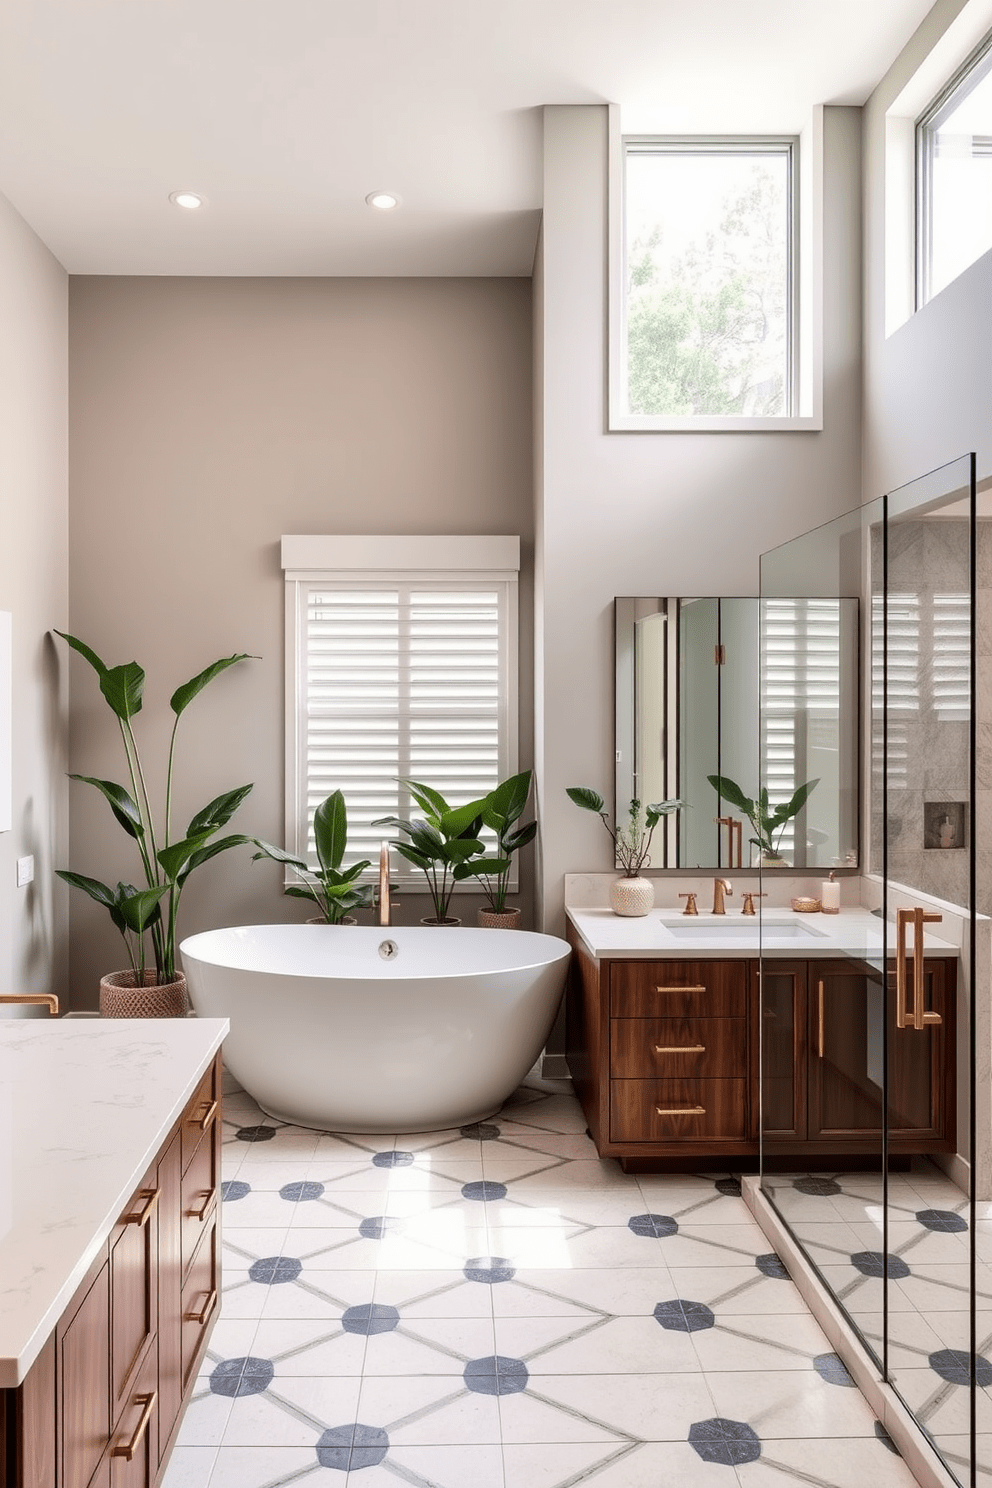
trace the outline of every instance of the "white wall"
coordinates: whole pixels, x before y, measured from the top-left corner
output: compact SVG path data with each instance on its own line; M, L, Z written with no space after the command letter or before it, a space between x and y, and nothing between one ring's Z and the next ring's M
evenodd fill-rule
M67 678L48 633L51 627L65 628L67 620L67 275L5 198L0 199L0 608L13 613L12 829L0 835L0 992L66 992L66 891L52 871L67 862ZM28 888L15 887L15 862L26 854L35 857L35 880Z
M556 106L545 109L543 291L535 300L541 361L537 393L543 436L538 475L537 641L536 757L541 795L543 848L540 876L544 929L562 932L563 874L611 868L609 838L592 816L573 807L564 794L567 785L586 784L611 799L613 778L612 603L614 595L757 593L759 554L858 503L860 494L861 386L861 121L858 109L827 108L824 127L824 429L818 433L693 434L605 433L607 178L607 108L599 106Z

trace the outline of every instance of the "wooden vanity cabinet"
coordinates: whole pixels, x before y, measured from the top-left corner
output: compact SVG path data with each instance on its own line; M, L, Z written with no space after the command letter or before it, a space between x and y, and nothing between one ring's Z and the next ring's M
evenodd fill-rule
M625 1168L722 1165L759 1155L759 1136L768 1155L806 1159L880 1154L883 1003L887 1009L890 1081L890 1152L898 1155L954 1150L955 961L927 960L925 1009L935 1016L923 1030L895 1027L895 997L883 998L881 982L869 966L849 959L767 960L763 966L756 960L650 960L592 958L572 926L568 930L573 952L567 996L567 1059L599 1155L618 1158Z
M157 1488L218 1306L219 1276L217 1214L220 1161L220 1056L203 1077L210 1099L203 1102L203 1082L142 1179L20 1388L0 1391L0 1488Z

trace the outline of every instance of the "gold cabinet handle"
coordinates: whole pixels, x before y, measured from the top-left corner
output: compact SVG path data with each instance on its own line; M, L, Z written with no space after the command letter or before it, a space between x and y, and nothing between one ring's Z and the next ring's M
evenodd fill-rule
M160 1188L139 1191L138 1198L145 1200L142 1206L121 1216L120 1223L125 1225L130 1224L137 1224L140 1228L148 1222L158 1202L160 1195Z
M691 1045L669 1046L662 1046L655 1044L655 1054L677 1054L681 1053L694 1054L700 1054L705 1052L705 1046L701 1044Z
M218 1104L216 1100L211 1100L205 1104L204 1114L200 1117L191 1116L190 1121L192 1125L197 1125L201 1131L205 1131L217 1114Z
M675 986L659 985L655 987L655 991L659 993L666 993L689 992L703 993L707 990L705 986L701 985L686 985L685 984Z
M149 1423L157 1398L157 1391L135 1395L135 1403L142 1403L142 1410L138 1422L130 1439L125 1442L117 1442L111 1450L111 1457L123 1457L130 1462L133 1458Z
M670 1108L656 1107L656 1114L660 1116L689 1115L705 1115L705 1108L700 1105L695 1106L672 1107Z
M47 1005L49 1012L52 1016L58 1016L59 1010L58 997L54 994L2 994L0 998L0 1004Z
M202 1222L211 1204L213 1197L213 1190L201 1191L203 1194L203 1201L199 1208L189 1208L186 1212L188 1217L193 1218Z
M939 1013L924 1011L925 984L924 943L924 924L942 922L942 915L926 912L918 906L913 909L897 909L896 980L896 1025L898 1029L912 1028L918 1030L941 1023L942 1019ZM909 1007L907 962L906 927L913 924L913 975L912 1008Z
M203 1324L213 1309L217 1299L217 1294L216 1289L212 1289L209 1293L203 1306L198 1312L191 1311L185 1314L186 1321L198 1324Z
M818 984L818 1058L824 1059L825 1039L824 979L819 979Z

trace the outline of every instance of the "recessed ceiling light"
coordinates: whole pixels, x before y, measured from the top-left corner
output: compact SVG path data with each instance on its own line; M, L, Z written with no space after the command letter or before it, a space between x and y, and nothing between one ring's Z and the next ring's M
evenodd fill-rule
M400 205L400 197L392 193L381 191L375 191L365 196L366 203L372 207L382 210L390 210Z
M184 191L170 193L169 200L178 207L188 210L198 209L204 205L204 198L195 193Z

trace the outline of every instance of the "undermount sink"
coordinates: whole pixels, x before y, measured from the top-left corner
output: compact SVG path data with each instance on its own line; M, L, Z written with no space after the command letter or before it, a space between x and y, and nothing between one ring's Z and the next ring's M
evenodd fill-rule
M758 939L759 925L757 918L738 916L690 919L677 923L666 922L665 928L678 939L747 938ZM825 932L800 921L772 922L765 920L761 934L764 941L787 941L802 940L808 937L822 938Z

